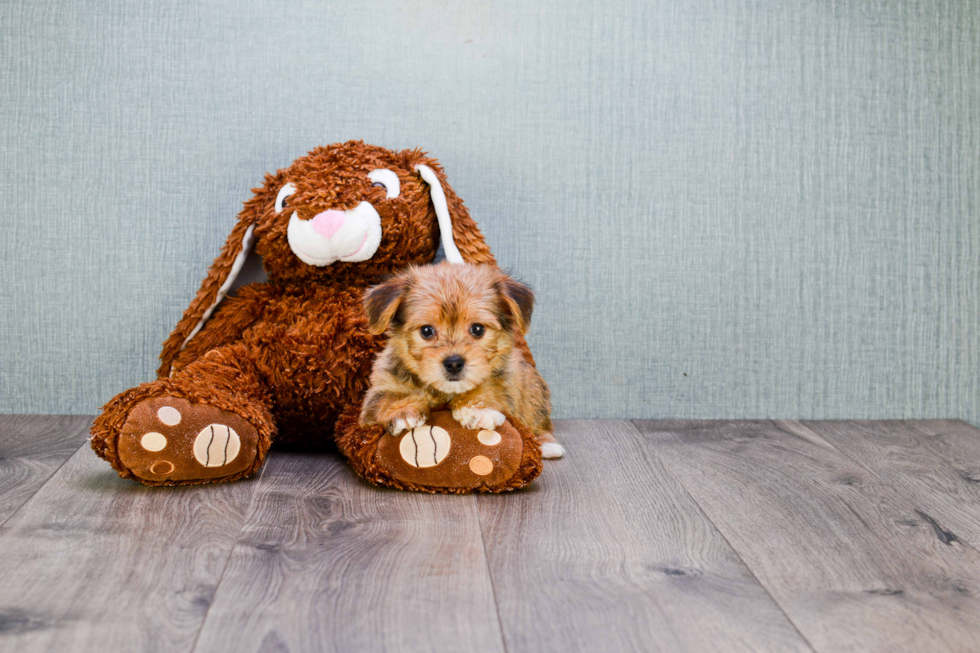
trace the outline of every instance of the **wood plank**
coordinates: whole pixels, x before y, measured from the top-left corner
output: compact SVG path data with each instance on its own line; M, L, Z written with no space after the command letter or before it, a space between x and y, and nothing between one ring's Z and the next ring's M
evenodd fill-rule
M908 501L916 506L916 511L920 518L918 527L934 532L938 527L945 533L943 537L961 542L980 551L980 431L966 423L947 420L925 421L809 422L782 422L787 431L808 430L823 438L847 456L899 490Z
M477 497L489 562L508 652L539 651L807 651L812 650L687 493L665 469L654 448L629 422L561 421L556 434L569 451L564 460L547 462L543 475L528 490L516 495Z
M503 648L473 496L432 496L376 488L357 479L341 457L280 452L269 459L245 528L206 619L196 651L400 651L503 652Z
M175 488L149 488L121 478L84 444L0 530L0 649L23 653L33 651L190 651L242 524L255 483L247 481L224 485Z
M16 512L87 439L92 417L85 416L0 415L0 525Z
M844 651L978 651L980 642L980 555L972 548L944 540L932 529L921 528L921 517L890 481L880 478L849 459L823 439L808 432L793 432L775 422L637 422L673 473L688 490L816 650L828 653Z

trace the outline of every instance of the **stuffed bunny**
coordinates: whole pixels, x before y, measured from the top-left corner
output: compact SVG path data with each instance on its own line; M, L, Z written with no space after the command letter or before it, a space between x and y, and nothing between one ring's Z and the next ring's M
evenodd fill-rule
M107 403L92 427L92 448L123 476L151 485L195 484L234 480L252 475L262 464L273 441L308 448L331 444L342 412L343 450L359 473L376 483L432 491L502 490L522 486L540 472L540 452L524 426L509 421L510 453L496 462L507 478L465 478L453 470L398 470L396 449L352 419L366 390L373 359L384 346L384 336L370 335L361 306L363 291L407 265L433 262L441 240L447 261L496 264L492 254L463 204L448 185L438 163L418 150L396 152L355 141L318 148L266 179L244 206L222 250L183 317L164 344L157 380L123 392ZM236 287L251 252L260 256L267 280ZM445 424L451 437L467 435L450 424Z

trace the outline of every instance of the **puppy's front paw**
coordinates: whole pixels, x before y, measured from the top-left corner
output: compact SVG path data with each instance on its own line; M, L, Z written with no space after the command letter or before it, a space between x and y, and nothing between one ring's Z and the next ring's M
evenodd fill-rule
M391 420L387 425L387 430L391 435L396 436L407 430L413 429L424 425L426 421L425 416L414 413L406 414Z
M491 409L472 406L465 406L452 411L452 416L462 426L467 429L493 429L503 424L506 418L501 412Z

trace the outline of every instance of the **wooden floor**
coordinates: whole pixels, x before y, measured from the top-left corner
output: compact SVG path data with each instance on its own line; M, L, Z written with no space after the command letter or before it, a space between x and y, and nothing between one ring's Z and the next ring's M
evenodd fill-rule
M569 451L526 491L502 496L432 496L377 489L356 479L337 454L274 453L256 479L220 486L152 489L121 479L87 447L88 417L1 416L0 421L0 651L449 651L453 652L636 651L915 651L980 651L980 431L958 421L850 422L673 422L561 421L556 432Z

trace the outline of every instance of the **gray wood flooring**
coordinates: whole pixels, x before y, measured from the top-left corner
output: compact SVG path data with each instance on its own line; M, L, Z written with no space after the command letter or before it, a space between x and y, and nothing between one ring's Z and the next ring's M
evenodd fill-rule
M257 478L232 484L189 488L148 488L121 479L87 447L88 417L0 416L0 651L435 651L472 652L617 651L807 651L821 653L856 651L980 651L980 431L958 421L842 422L773 422L563 421L556 427L569 455L546 465L544 474L527 491L501 496L432 496L377 489L356 479L338 455L274 452Z

